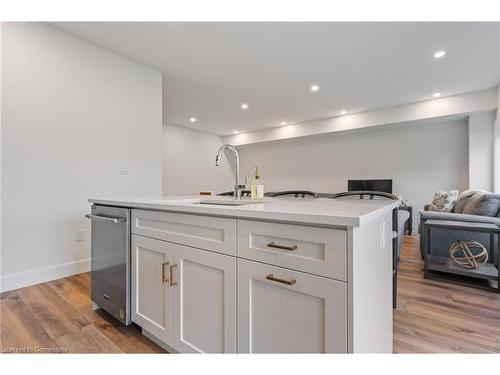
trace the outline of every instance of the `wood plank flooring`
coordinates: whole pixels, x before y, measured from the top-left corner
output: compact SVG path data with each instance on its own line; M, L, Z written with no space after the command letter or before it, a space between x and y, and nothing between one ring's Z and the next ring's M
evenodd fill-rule
M3 352L8 352L13 348L22 352L103 353L159 353L164 351L141 334L136 326L124 327L105 312L93 311L89 297L90 279L88 273L78 275L0 294L0 347ZM394 352L399 353L487 353L500 352L500 294L437 281L423 279L423 263L420 257L418 236L406 236L399 266L398 306L394 313Z
M165 351L142 335L137 327L133 326L124 327L108 314L100 310L93 311L89 297L90 283L90 273L81 274L0 294L0 348L3 353L14 351L28 352L71 353L159 353Z
M500 353L500 294L483 290L471 288L449 283L424 279L423 274L423 262L420 257L419 246L419 240L417 236L406 236L398 267L398 305L394 313L394 351L398 353Z

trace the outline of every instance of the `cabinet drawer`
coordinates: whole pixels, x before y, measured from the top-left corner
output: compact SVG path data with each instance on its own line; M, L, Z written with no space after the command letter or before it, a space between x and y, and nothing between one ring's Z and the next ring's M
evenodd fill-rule
M235 255L236 239L236 220L232 219L193 215L164 212L132 210L132 233L185 245L201 248L231 255Z
M249 259L328 277L343 281L346 281L346 234L345 230L266 222L238 220L238 256Z

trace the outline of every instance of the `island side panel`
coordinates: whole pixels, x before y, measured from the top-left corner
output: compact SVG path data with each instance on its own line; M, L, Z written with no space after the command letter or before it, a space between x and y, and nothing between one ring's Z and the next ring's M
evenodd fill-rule
M392 353L393 341L392 275L392 214L390 211L360 227L349 227L348 232L348 351L354 353Z

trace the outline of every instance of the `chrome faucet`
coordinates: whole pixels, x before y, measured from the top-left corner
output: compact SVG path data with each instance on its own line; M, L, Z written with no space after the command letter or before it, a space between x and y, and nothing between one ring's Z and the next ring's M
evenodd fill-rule
M239 173L240 173L239 155L238 152L234 146L227 144L223 144L219 149L215 161L215 165L219 167L222 156L225 149L229 149L233 154L235 158L235 178L234 195L234 199L239 200L241 199L241 190L245 188L245 185L240 185Z

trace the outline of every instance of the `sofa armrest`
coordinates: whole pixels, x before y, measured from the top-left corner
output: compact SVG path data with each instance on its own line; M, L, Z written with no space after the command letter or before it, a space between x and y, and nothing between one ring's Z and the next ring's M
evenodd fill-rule
M500 226L500 218L496 217L492 217L475 215L461 214L445 212L426 211L422 211L420 214L421 221L430 220L428 219L435 220L458 221L464 222L491 223Z

